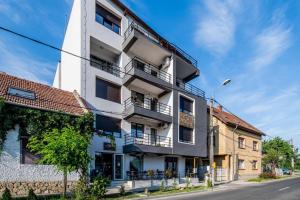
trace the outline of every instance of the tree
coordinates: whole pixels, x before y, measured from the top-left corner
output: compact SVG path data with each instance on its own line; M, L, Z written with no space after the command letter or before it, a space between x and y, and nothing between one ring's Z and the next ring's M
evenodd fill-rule
M82 134L73 127L69 126L61 130L55 129L38 137L33 135L29 140L28 146L31 151L37 154L41 155L41 159L37 162L44 164L54 165L59 171L63 172L63 191L64 197L66 194L67 178L67 174L74 171L81 173L83 176L82 170L86 170L91 158L88 153L88 147L90 143L90 135Z
M291 162L293 157L296 161L296 153L293 148L293 146L289 144L290 143L284 140L279 137L276 137L272 139L267 141L263 141L263 151L264 155L263 162L264 166L271 165L271 168L274 173L276 167L280 167L287 168L291 169Z

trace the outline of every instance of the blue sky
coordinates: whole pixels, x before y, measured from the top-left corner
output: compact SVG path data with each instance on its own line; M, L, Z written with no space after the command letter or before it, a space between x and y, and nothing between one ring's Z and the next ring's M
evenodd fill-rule
M300 1L296 0L250 0L191 0L187 1L177 0L168 1L154 0L124 0L122 1L132 9L153 28L170 41L175 43L197 59L202 75L192 83L205 90L208 97L215 90L216 98L230 110L270 135L275 136L280 136L286 139L292 138L300 148L300 44ZM66 24L66 18L69 14L73 0L0 0L0 25L7 27L33 37L60 47L62 43ZM48 84L52 83L57 62L60 56L59 52L29 42L0 31L0 70L18 76ZM226 78L232 79L232 83L225 87L217 87Z

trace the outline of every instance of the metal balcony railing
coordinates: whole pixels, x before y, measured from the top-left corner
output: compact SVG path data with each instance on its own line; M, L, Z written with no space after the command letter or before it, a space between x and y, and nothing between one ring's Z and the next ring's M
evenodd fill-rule
M139 31L147 37L153 41L161 46L166 48L174 52L181 57L187 62L197 67L197 60L180 48L174 44L169 42L166 40L157 35L155 35L151 33L144 28L133 21L124 33L124 42L128 38L131 32L135 29Z
M125 110L126 110L131 107L134 106L140 107L145 109L171 116L171 106L158 102L155 100L147 98L144 98L143 101L138 99L135 97L129 97L128 99L124 101Z
M120 71L121 72L119 67L114 64L111 63L107 61L105 61L93 55L90 55L90 65L94 67L119 77L121 76L120 73L121 75Z
M126 134L125 137L125 145L135 144L152 146L159 147L172 147L171 139L172 138L163 136L148 134L142 133L144 134L136 135L132 136L131 134Z
M176 84L178 87L192 94L200 97L205 98L205 93L204 91L200 89L195 86L192 85L188 83L184 83L184 82L178 79L177 78Z
M129 73L131 69L133 69L134 68L142 71L167 82L170 83L172 82L172 78L171 74L168 73L164 71L158 69L158 67L156 67L137 58L133 58L125 67L125 73Z

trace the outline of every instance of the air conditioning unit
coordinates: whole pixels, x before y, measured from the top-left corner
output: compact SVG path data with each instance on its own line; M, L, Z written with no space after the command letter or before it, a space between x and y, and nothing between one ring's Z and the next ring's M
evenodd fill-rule
M164 129L168 128L168 124L166 123L160 123L159 126L160 128Z

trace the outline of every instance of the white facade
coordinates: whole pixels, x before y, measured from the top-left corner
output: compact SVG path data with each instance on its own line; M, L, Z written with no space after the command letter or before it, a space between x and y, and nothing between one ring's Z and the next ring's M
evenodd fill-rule
M59 181L63 181L63 174L57 171L55 167L50 165L30 164L20 164L21 158L21 147L19 138L18 140L19 132L19 128L17 125L16 128L13 130L8 131L6 139L4 143L3 150L0 156L0 182L38 182ZM79 177L77 173L72 173L68 175L68 181L76 181Z
M90 152L93 158L104 153L111 153L112 155L122 155L123 163L122 179L126 179L126 172L130 170L130 163L134 157L130 154L123 153L123 148L125 141L124 136L131 133L131 122L123 119L124 107L124 101L130 97L132 90L144 94L144 97L151 99L156 98L160 102L173 108L174 104L173 90L161 96L161 89L143 81L136 80L128 86L123 85L123 79L125 67L135 56L132 52L127 53L123 51L124 34L130 24L134 20L128 15L125 16L123 10L116 5L112 1L104 0L89 1L83 0L74 0L73 7L71 13L62 48L84 58L90 59L90 55L94 55L104 60L115 64L121 69L120 77L92 66L88 60L80 59L62 52L61 59L61 63L56 72L53 86L61 89L70 91L77 90L82 97L86 100L90 107L94 109L95 114L116 118L121 120L121 138L116 138L116 149L112 151L108 150L104 150L104 142L110 142L110 140L104 137L94 136L90 149ZM143 170L165 170L165 157L172 156L178 158L178 173L185 174L185 157L178 155L171 155L154 155L144 154L143 159ZM96 97L96 78L107 81L121 87L121 104L101 98ZM118 34L96 21L96 4L98 4L108 12L120 19L120 34ZM166 126L160 127L150 121L146 123L144 118L134 118L135 122L144 124L144 134L151 134L151 128L156 128L158 136L169 137L172 144L173 138L173 127L178 125L178 121L170 123ZM143 41L136 45L137 51L142 51L151 58L145 61L149 63L155 63L155 65L163 65L165 59L155 57L155 52L143 47L149 45L147 41ZM169 65L165 66L161 70L170 74L172 78L170 80L174 85L175 75L174 68L175 70L174 57L171 52L166 52L170 60ZM91 170L96 168L94 158L91 164ZM116 157L113 156L113 170L115 168L114 164ZM169 114L173 116L173 109Z

